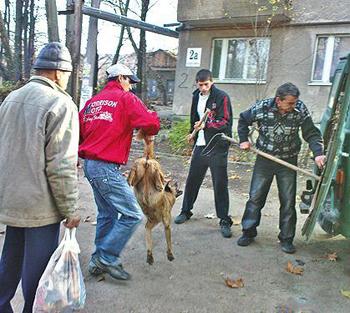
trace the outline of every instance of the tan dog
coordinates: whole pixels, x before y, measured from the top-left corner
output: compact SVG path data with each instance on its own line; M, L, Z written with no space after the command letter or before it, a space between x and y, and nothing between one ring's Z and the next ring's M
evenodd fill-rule
M153 246L151 230L159 223L162 222L164 226L167 246L167 257L170 262L175 259L172 251L171 234L171 211L176 199L182 192L178 191L176 185L171 187L170 182L166 182L159 163L155 159L149 158L153 156L153 142L147 142L145 139L145 152L146 156L135 160L128 177L128 183L133 186L136 197L143 211L147 218L147 221L145 226L146 232L147 262L151 265L154 261L152 250Z

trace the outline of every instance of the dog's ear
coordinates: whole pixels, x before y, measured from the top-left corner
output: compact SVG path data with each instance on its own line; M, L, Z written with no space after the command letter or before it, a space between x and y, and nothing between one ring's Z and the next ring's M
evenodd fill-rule
M133 166L133 168L131 168L129 173L128 176L127 181L130 186L134 186L134 183L136 175L136 170Z
M163 190L164 182L164 176L160 169L160 167L155 164L154 163L153 169L153 173L152 178L154 185L156 189L156 190L161 191Z
M170 182L169 180L164 187L164 189L167 193L168 192L172 193L174 191L171 189Z
M136 186L138 184L142 177L138 177L142 175L138 175L137 166L137 164L134 164L130 171L128 176L127 181L130 186Z

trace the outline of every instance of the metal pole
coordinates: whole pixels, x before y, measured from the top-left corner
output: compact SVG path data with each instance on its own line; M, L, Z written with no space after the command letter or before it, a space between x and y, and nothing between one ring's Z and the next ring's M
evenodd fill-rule
M158 26L141 21L128 18L127 17L107 12L91 7L86 6L82 6L82 12L83 14L98 18L115 23L123 25L141 29L152 32L171 37L178 38L179 36L179 32L175 31L159 26Z
M83 0L75 0L74 5L74 39L75 37L74 46L74 50L72 58L73 63L72 82L72 97L77 106L79 107L80 98L79 95L79 83L80 61L81 42L82 22L82 12Z

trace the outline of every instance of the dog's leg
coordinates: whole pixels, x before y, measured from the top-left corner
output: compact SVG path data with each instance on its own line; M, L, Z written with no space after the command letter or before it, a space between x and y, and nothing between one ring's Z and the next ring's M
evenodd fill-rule
M171 222L171 213L169 212L164 212L162 219L164 227L165 234L167 246L167 257L169 261L173 261L174 260L174 256L172 251L171 232L171 226L170 228Z
M152 230L157 223L147 220L145 227L146 229L145 235L147 252L147 263L151 265L155 262L154 261L152 250L153 248L152 235Z

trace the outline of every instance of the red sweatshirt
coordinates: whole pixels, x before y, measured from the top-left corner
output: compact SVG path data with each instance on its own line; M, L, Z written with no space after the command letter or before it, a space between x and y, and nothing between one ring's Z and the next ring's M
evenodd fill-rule
M156 113L149 111L139 98L132 93L124 91L119 83L115 81L109 81L103 90L89 100L79 114L80 126L80 137L79 156L88 159L98 160L120 164L126 164L129 154L133 133L133 129L138 128L143 129L146 135L154 135L158 133L160 126L159 118Z

